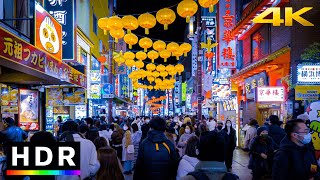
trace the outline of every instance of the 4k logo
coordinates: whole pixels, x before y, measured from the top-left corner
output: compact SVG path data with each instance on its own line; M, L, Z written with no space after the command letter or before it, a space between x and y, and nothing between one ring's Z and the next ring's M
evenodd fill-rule
M273 7L267 9L259 15L253 19L253 22L256 23L269 23L273 25L274 26L279 26L284 23L286 27L287 26L292 26L293 24L293 19L304 26L315 26L312 23L301 17L301 15L312 9L312 7L305 7L295 12L294 13L292 7L286 7L285 10L285 19L281 19L281 11L280 7ZM272 19L265 19L269 14L273 14L273 15Z

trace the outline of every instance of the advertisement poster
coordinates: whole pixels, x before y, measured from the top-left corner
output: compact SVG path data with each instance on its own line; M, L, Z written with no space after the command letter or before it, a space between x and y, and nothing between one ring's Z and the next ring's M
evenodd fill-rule
M38 92L33 90L28 90L20 89L20 105L19 112L20 110L19 117L19 126L24 130L39 130L39 121L38 100Z
M46 91L47 95L46 100L47 100L46 105L49 106L59 106L63 105L63 96L62 89L60 88L47 88Z
M52 17L39 3L36 3L35 14L36 15L35 20L36 18L35 25L35 46L42 50L43 50L49 53L59 60L63 59L62 58L62 29L61 24Z
M63 99L64 105L68 106L69 105L76 105L85 104L85 89L81 88L68 88L70 89L65 89L63 92Z
M9 113L12 114L18 114L19 113L18 108L18 106L1 106L1 114Z
M1 84L1 106L17 106L18 104L18 88L12 87L13 86L8 86L4 84Z

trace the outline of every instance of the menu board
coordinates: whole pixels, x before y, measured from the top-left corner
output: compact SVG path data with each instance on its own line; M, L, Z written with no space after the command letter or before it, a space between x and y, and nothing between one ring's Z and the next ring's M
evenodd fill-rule
M1 106L1 114L7 113L14 114L18 114L19 113L18 108L18 106Z
M19 126L24 130L39 130L39 113L38 104L39 102L38 91L33 90L21 89L20 90L19 117Z
M63 104L63 93L61 88L48 88L46 92L46 98L47 102L46 105L49 106L62 106Z
M63 90L63 104L67 106L70 105L76 105L85 104L85 89L81 88L67 88Z
M18 88L10 86L3 84L1 84L1 106L17 106L18 104Z
M54 126L53 128L54 123L53 114L53 108L52 106L48 106L46 109L46 131L53 132Z

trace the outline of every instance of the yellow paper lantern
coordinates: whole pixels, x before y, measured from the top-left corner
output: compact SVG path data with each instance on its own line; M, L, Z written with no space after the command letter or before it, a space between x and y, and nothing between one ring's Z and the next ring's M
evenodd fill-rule
M170 53L168 50L162 50L160 53L160 57L164 59L164 62L167 62L167 57L168 59L171 55L171 51Z
M155 62L153 61L159 57L159 53L157 51L151 50L153 51L149 51L147 54L148 58L152 60L152 64L153 63Z
M126 60L129 59L133 59L131 60L135 59L135 54L133 52L127 51L129 52L125 52L124 55L123 55Z
M164 71L162 71L161 73L160 71L160 76L164 78L166 78L168 76L168 72Z
M110 31L110 35L114 38L116 43L118 43L118 39L121 39L124 35L125 34L123 29L115 30L116 29L111 29Z
M154 82L155 78L151 76L148 76L147 79L149 82L150 83Z
M189 23L190 19L190 17L191 17L197 12L198 8L198 7L197 3L193 0L184 0L180 2L177 7L177 12L181 17L186 18L186 22Z
M154 15L147 13L143 13L145 14L141 14L138 18L138 21L140 26L145 29L145 34L149 34L149 29L154 27L156 24L156 17L155 19Z
M149 90L153 90L153 86L151 85L149 85L148 88Z
M172 56L176 56L176 59L179 60L180 56L184 55L183 54L183 52L179 50L178 50L174 52L173 51Z
M152 47L153 42L152 41L150 38L145 37L139 40L139 46L142 48L144 48L144 52L147 52L147 49L151 47Z
M162 72L166 70L166 67L163 65L161 64L157 66L156 69L158 72Z
M171 83L168 79L164 79L163 82L165 85L170 85Z
M147 58L147 54L144 52L140 51L136 53L136 58L141 61L145 60Z
M111 30L110 29L110 27L108 25L108 18L100 18L98 21L98 25L102 30L103 28L104 34L105 35L107 35L107 31Z
M174 66L172 65L168 65L166 66L166 70L169 74L169 72L174 71Z
M135 63L135 67L139 69L144 67L144 63L141 61L136 61Z
M201 7L202 6L204 8L209 8L209 12L212 13L214 10L214 5L215 5L217 4L219 0L200 0L198 1Z
M175 69L172 71L168 72L170 76L171 75L173 78L177 73L177 71Z
M164 30L167 30L168 29L168 25L173 23L175 21L176 17L175 12L172 10L168 8L164 8L160 10L156 13L156 18L159 23L164 25Z
M156 78L160 76L160 73L157 71L153 71L152 74L152 76Z
M155 81L156 84L161 84L162 82L162 80L158 78L156 78Z
M109 30L119 30L123 28L123 26L122 19L117 16L112 16L109 18L108 19L107 23L109 28L111 29Z
M125 65L129 67L131 67L135 65L135 61L132 59L128 59L125 61Z
M170 52L172 53L178 50L179 48L179 44L174 42L172 42L168 44L166 49Z
M127 28L127 33L130 34L132 30L134 30L138 28L139 27L139 23L137 19L138 18L133 17L135 16L129 15L125 15L127 16L123 16L122 19L123 26L126 30Z
M166 49L166 43L164 41L158 40L154 42L153 45L153 49L159 52L160 52L165 49Z
M152 76L152 72L147 69L149 71L146 71L146 75L147 77Z
M184 66L181 64L177 64L175 67L175 71L179 73L180 76L181 74L184 70Z
M147 64L146 67L147 70L149 71L153 71L157 68L156 67L154 64Z
M183 52L185 57L187 57L187 53L191 51L192 47L189 43L184 43L179 46L179 50Z
M176 80L173 78L170 79L170 80L172 84L176 83Z
M135 34L131 33L130 34L126 34L124 37L124 39L125 43L129 45L129 49L132 49L132 45L134 45L138 43L138 38Z

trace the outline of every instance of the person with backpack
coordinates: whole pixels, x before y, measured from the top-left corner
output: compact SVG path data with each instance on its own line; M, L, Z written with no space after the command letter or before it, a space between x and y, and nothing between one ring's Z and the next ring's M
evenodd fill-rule
M226 165L224 164L225 142L223 138L215 131L208 131L202 133L200 137L198 148L197 150L199 154L197 156L200 161L197 164L194 171L183 177L179 180L199 180L197 179L206 180L236 180L240 178L236 175L228 172Z
M287 121L285 128L286 136L281 142L280 147L276 153L273 162L272 176L273 180L316 180L320 178L319 173L319 167L316 159L314 150L311 144L312 137L309 131L309 129L306 125L303 120L299 119Z
M151 130L148 133L147 137L141 142L136 163L136 169L134 173L133 179L136 180L146 179L159 180L172 180L176 178L177 168L177 164L178 156L175 150L173 143L169 140L165 136L164 132L166 128L166 124L165 120L159 117L155 117L149 122Z

